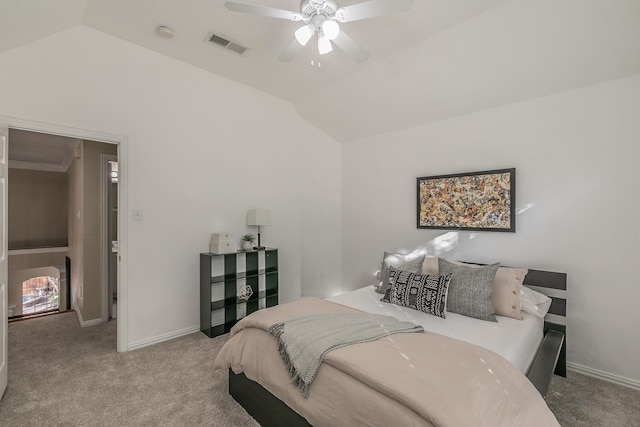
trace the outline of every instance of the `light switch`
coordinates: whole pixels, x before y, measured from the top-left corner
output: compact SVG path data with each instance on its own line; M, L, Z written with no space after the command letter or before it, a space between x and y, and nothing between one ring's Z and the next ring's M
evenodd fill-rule
M143 217L143 211L140 209L134 209L133 212L133 220L136 221L142 221Z

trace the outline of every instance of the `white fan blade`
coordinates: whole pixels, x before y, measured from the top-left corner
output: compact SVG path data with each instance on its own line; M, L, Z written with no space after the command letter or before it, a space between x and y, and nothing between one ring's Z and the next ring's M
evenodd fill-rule
M358 62L364 62L369 58L370 54L343 31L340 31L339 35L332 41L349 56L353 59Z
M283 62L287 62L291 60L294 56L304 48L304 46L299 43L295 38L292 43L285 49L279 57L279 60Z
M300 14L292 11L264 6L245 4L236 2L228 1L225 4L226 8L235 12L247 13L270 17L295 21L300 21L304 18Z
M349 22L381 16L408 10L412 7L413 0L371 0L365 2L359 3L341 8L336 12L337 19L341 22Z

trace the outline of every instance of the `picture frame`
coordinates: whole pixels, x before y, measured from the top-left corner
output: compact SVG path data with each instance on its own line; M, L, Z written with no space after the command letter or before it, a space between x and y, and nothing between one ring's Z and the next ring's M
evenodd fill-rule
M515 201L515 168L423 177L417 178L417 229L437 229L506 232L515 232L516 228Z

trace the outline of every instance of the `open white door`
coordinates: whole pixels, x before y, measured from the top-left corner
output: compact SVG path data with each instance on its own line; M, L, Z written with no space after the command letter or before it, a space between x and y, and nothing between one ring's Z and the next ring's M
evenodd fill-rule
M7 374L8 370L7 366L8 352L7 308L8 302L7 290L8 272L8 259L7 248L8 244L7 227L7 194L8 172L8 128L5 124L0 122L0 223L0 319L0 399L2 396L7 386L8 378Z

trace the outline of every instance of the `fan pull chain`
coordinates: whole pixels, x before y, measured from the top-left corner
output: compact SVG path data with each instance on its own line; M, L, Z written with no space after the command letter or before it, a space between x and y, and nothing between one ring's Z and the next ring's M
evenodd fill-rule
M321 67L321 63L319 58L318 43L318 36L317 33L314 37L314 41L312 44L312 57L310 63L310 67L315 68L317 62L317 68L320 69ZM317 61L314 60L314 57L317 58Z

